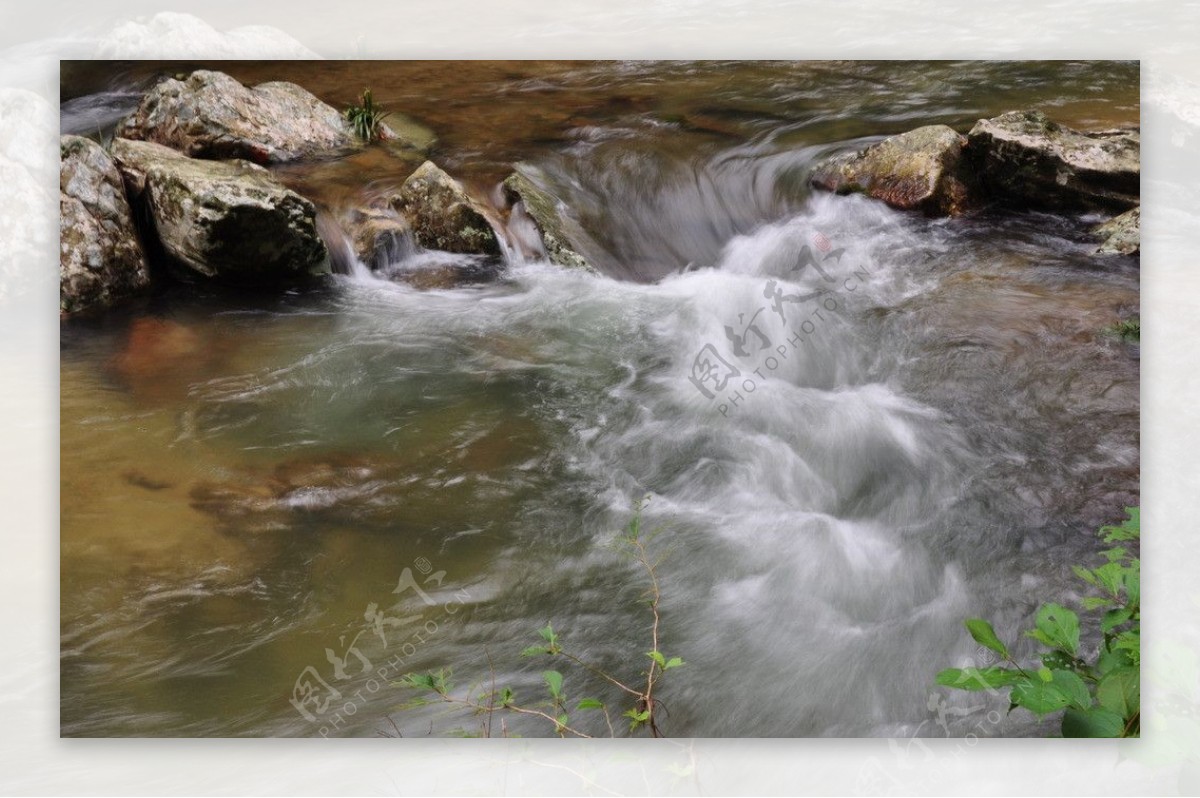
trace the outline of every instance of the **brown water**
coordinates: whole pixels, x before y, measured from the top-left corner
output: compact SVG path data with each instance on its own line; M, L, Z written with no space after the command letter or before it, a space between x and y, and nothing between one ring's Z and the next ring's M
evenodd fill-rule
M533 700L543 664L515 656L549 620L578 651L617 671L636 673L647 635L636 574L608 548L634 497L652 492L650 519L667 525L674 552L664 564L664 649L689 661L665 687L669 734L681 736L941 734L928 705L935 672L975 656L959 620L984 613L1011 639L1039 600L1071 598L1070 565L1096 551L1092 530L1138 498L1138 351L1099 332L1138 309L1137 264L1090 257L1089 218L992 213L952 221L912 218L863 199L809 195L803 173L820 154L929 122L965 129L977 118L1032 105L1078 128L1137 123L1136 64L888 63L234 62L214 65L245 81L292 79L338 106L369 85L377 100L436 132L435 160L485 196L517 161L529 162L581 218L603 278L513 261L498 282L428 292L362 274L280 299L181 289L62 329L62 728L65 735L349 735L449 733L471 718L399 707L410 695L366 674L453 665L465 685L490 673ZM787 266L818 233L848 252L832 269L842 289L808 341L724 415L687 381L696 351L763 307L766 280L798 280ZM64 64L64 131L110 125L152 78L200 64ZM280 176L332 212L403 180L415 162L375 147L346 159L279 170ZM342 697L310 720L288 702L309 665ZM989 735L1038 733L1017 715L984 726ZM568 671L571 695L602 692ZM430 598L397 587L407 570ZM762 327L775 339L781 330L767 304ZM517 722L509 728L529 736L549 730ZM968 717L949 731L982 733ZM346 660L341 680L325 649Z

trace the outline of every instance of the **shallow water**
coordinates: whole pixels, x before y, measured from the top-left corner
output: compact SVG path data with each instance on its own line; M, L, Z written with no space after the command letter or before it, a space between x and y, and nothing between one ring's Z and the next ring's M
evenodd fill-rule
M477 728L472 717L400 706L412 696L386 683L396 672L452 665L463 685L492 677L533 701L544 664L516 656L549 620L573 650L633 679L649 637L637 572L611 550L633 500L649 492L648 523L663 526L664 650L688 661L663 684L671 736L1031 734L1042 731L996 702L932 691L937 670L980 658L959 621L983 613L1011 639L1040 600L1072 598L1071 566L1098 550L1092 530L1138 498L1138 351L1100 332L1138 309L1137 262L1090 257L1089 218L987 212L959 220L925 220L858 197L811 195L803 175L817 156L930 121L965 129L977 118L1033 104L1080 128L1137 123L1138 68L1131 64L844 64L311 62L268 65L238 62L219 66L243 80L291 79L339 105L364 88L438 134L434 159L485 195L521 160L578 213L603 276L576 274L516 256L497 282L429 291L355 271L324 287L279 298L175 290L106 317L64 324L62 335L62 732L67 735L419 735ZM65 66L63 130L106 128L151 75L184 71L188 65ZM374 148L349 159L278 171L332 214L402 181L414 163ZM741 374L710 400L690 379L697 355L709 343ZM310 720L288 702L309 665L342 696ZM617 698L568 670L568 693ZM845 251L798 270L802 247ZM732 353L726 326L745 334L745 357ZM546 734L543 726L510 720L510 733ZM426 592L397 588L406 573ZM936 712L939 699L963 712Z

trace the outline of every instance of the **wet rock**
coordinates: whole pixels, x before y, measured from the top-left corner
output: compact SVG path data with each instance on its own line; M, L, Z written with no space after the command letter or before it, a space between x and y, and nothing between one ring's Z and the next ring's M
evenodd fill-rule
M1095 252L1099 255L1135 255L1140 253L1140 206L1115 217L1095 228L1092 233L1104 241Z
M422 247L454 253L496 255L501 253L500 243L482 205L469 196L462 185L430 161L426 161L405 181L400 191L391 201L393 207L407 218L413 229L417 243Z
M156 236L168 256L199 275L230 284L268 286L292 283L311 275L329 271L329 255L316 229L314 205L280 184L266 170L245 161L218 162L193 159L158 144L117 139L111 149L133 204L144 208L152 221Z
M931 215L956 215L970 208L975 200L974 181L964 157L965 138L945 125L923 127L888 138L858 152L834 157L817 166L811 178L812 185L838 194L863 193L901 210L918 210Z
M577 250L573 240L584 237L578 224L569 214L565 205L534 182L537 172L527 165L518 165L517 171L505 180L503 185L507 201L513 206L512 213L518 219L520 214L526 215L536 228L543 250L542 254L551 262L561 266L596 272L596 268Z
M968 135L967 154L988 191L999 198L1025 206L1057 210L1126 210L1138 204L1140 191L1140 133L1135 129L1083 133L1055 123L1039 111L1015 111L976 123Z
M500 272L498 262L494 259L472 256L459 256L442 260L419 259L416 263L409 262L398 268L385 270L383 274L389 279L409 285L419 290L446 290L469 285L491 282L497 278Z
M61 137L60 198L61 243L60 248L60 310L65 313L73 313L87 308L107 306L121 299L145 292L150 287L150 275L145 254L139 241L132 214L116 164L99 144L84 138L69 135Z
M184 80L170 79L162 81L146 94L136 111L118 127L118 136L166 145L193 157L214 159L241 158L260 164L277 163L347 149L360 144L342 113L299 86L289 82L268 82L249 88L222 72L198 70ZM432 142L432 133L407 120L398 130L382 124L379 138L393 144L424 151Z
M372 270L378 270L398 261L413 249L413 231L407 220L390 208L367 207L352 210L344 217L343 226L347 233L355 257Z

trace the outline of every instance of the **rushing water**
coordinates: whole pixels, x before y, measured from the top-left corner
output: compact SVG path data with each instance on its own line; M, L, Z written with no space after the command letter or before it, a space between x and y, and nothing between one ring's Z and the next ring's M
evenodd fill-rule
M515 255L495 282L433 288L352 269L328 286L279 298L181 289L62 329L62 733L72 735L422 735L476 727L472 717L400 706L412 695L359 672L453 667L461 684L494 679L534 701L545 663L516 656L549 621L573 651L632 679L650 639L638 572L611 547L636 498L651 493L646 522L662 527L663 649L688 661L663 684L672 736L1034 734L1042 729L988 697L939 694L930 687L938 669L979 659L960 620L984 614L1011 640L1039 601L1074 596L1070 567L1098 550L1093 530L1138 498L1138 351L1099 332L1139 306L1136 263L1090 257L1089 218L991 212L954 220L925 220L862 198L810 194L804 172L821 155L931 121L967 128L975 118L1031 105L1080 128L1137 123L1137 65L1055 63L795 64L235 62L219 66L243 80L290 79L341 105L363 88L437 132L436 160L485 196L521 160L577 213L602 276L570 272ZM63 130L92 131L112 125L152 77L199 65L65 65ZM345 160L279 169L280 177L316 199L330 215L403 180L412 163L375 148ZM711 401L689 380L696 354L710 343L743 373ZM310 722L288 702L308 665L343 696ZM446 257L406 250L390 270L407 274ZM619 699L568 668L568 693ZM749 327L746 358L732 356L725 329ZM804 246L845 251L798 270ZM819 299L771 304L772 287L793 298L828 289ZM510 733L545 734L545 726L510 720ZM433 601L397 586L407 572ZM346 660L340 681L325 649Z

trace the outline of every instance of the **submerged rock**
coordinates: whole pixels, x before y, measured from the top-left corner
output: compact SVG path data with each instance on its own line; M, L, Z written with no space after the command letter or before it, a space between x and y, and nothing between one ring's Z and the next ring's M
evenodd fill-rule
M1053 210L1126 210L1138 204L1140 191L1140 133L1135 129L1083 133L1055 123L1039 111L1014 111L976 123L968 135L967 153L988 191L1005 200Z
M60 196L61 243L60 248L60 310L67 314L93 307L102 307L145 291L150 287L150 276L146 257L138 237L133 217L116 164L100 145L88 139L69 135L61 137Z
M117 130L123 138L149 141L171 147L193 157L218 159L240 158L261 164L283 162L349 148L359 143L343 114L298 85L282 81L263 83L250 89L221 71L197 70L185 80L164 79L146 94L136 111ZM432 133L412 123L401 126L400 132L382 124L380 139L423 151L432 141Z
M975 199L973 180L964 158L965 138L946 125L923 127L888 138L858 152L837 156L817 166L811 178L813 186L840 194L863 193L901 210L918 210L931 215L955 215L967 210Z
M289 528L294 521L294 515L353 508L370 500L385 484L384 478L393 479L394 466L385 468L365 458L337 455L321 459L301 459L280 463L271 473L263 474L249 471L234 479L222 482L202 481L195 484L190 491L191 506L243 531L264 531Z
M596 272L596 268L576 249L573 239L583 237L578 224L567 212L566 206L555 197L538 187L529 176L532 168L525 165L518 165L517 170L505 180L503 185L506 198L513 207L512 214L524 213L531 220L539 235L545 257L551 262L561 266Z
M407 218L412 227L417 243L424 248L464 254L500 255L501 249L500 242L481 205L471 198L461 184L430 161L426 161L405 181L399 192L391 201L393 207Z
M1100 225L1093 230L1094 234L1104 240L1095 253L1101 255L1134 255L1140 253L1140 206L1119 215Z
M278 183L267 170L245 161L216 162L193 159L157 144L119 139L113 142L113 154L133 203L147 209L158 239L167 255L197 274L231 284L268 285L293 282L308 276L329 271L329 254L315 227L315 209L312 203Z

